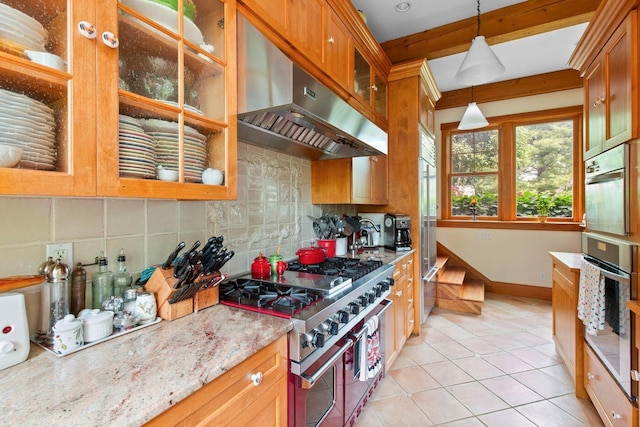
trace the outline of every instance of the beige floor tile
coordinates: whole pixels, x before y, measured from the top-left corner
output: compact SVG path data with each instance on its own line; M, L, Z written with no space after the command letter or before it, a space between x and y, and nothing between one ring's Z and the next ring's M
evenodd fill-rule
M507 352L500 352L485 355L484 354L482 358L504 372L508 374L530 370L534 369L532 366L512 355Z
M447 341L445 342L439 342L431 343L430 346L450 360L469 357L475 355L463 346L453 341Z
M367 405L363 410L361 414L355 422L354 427L385 427L381 420L378 417L372 405Z
M474 379L451 361L445 361L441 362L424 365L421 367L443 386L448 386L473 381Z
M471 417L473 414L466 408L451 394L445 388L441 388L412 394L412 399L416 404L426 415L433 423L438 424L449 422Z
M505 333L500 333L487 335L482 337L487 343L491 344L503 350L510 350L527 347L524 343L515 340L511 337L511 333L507 332Z
M484 354L495 353L501 351L501 349L489 343L482 337L475 337L470 338L458 339L456 341L472 352L476 354Z
M519 341L528 346L534 346L552 343L552 341L530 333L525 331L521 331L519 332L515 332L511 335L513 339Z
M480 381L482 384L511 406L516 406L531 403L537 401L543 400L543 397L509 376L501 376Z
M374 393L371 398L373 400L377 400L403 395L406 393L404 391L391 376L392 375L387 374L382 380L376 388Z
M527 332L538 336L548 341L553 341L552 326L552 319L549 326L532 329L527 329Z
M469 418L455 421L448 423L440 424L436 427L486 427L481 421L474 417L475 418Z
M515 409L537 425L545 427L584 427L587 425L553 404L546 400L517 407Z
M421 427L432 426L433 423L410 397L400 396L387 399L372 401L371 404L377 416L382 422L385 427Z
M577 398L574 394L568 394L566 395L551 399L549 401L560 408L569 413L586 424L592 427L598 427L605 426L590 400Z
M406 354L418 364L421 365L447 360L445 356L440 353L427 344L422 344L404 348L402 353Z
M417 363L404 351L402 351L397 357L394 362L390 369L390 371L402 368L414 366L417 366Z
M565 384L537 370L533 370L510 375L515 379L545 398L550 398L559 396L573 392L573 387Z
M466 329L460 326L456 325L451 326L438 328L439 331L453 340L457 340L465 338L475 337L475 335Z
M441 387L439 383L434 379L420 366L416 366L412 367L408 367L389 371L390 375L406 393L412 393Z
M548 356L544 354L533 348L524 348L509 351L510 354L516 357L526 363L536 368L542 368L557 365L560 363L558 359L553 357Z
M573 388L573 382L570 377L563 365L557 365L539 369L540 371L561 382Z
M430 344L440 342L446 342L451 341L451 338L441 332L438 329L431 327L421 329L421 334L423 342Z
M500 376L504 375L504 372L480 357L470 357L467 358L455 360L454 363L467 373L477 380Z
M479 416L482 423L488 427L536 427L536 425L534 424L521 414L514 409L510 408L505 410Z
M555 359L560 360L559 356L556 351L555 346L555 344L551 343L547 344L530 347L550 357L557 358Z
M478 382L471 382L447 387L447 390L452 394L475 415L478 415L508 408L510 406L488 389Z

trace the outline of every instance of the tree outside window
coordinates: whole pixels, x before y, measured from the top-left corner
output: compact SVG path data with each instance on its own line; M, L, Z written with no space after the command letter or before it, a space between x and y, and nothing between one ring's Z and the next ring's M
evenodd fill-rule
M492 118L489 127L472 131L457 131L456 123L442 124L443 155L442 196L443 204L442 219L465 219L473 217L471 207L474 202L477 216L484 220L515 221L533 221L545 206L551 206L548 215L551 221L566 222L579 222L583 207L575 202L582 200L582 187L574 184L582 180L582 155L581 142L582 108L573 107Z

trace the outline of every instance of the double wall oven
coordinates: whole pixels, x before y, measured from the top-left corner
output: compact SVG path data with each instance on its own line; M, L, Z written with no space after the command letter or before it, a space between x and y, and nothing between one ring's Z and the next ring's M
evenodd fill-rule
M294 328L289 334L289 425L294 426L336 426L353 425L376 386L384 375L385 312L393 302L387 298L393 285L393 266L378 261L343 258L329 258L324 263L309 265L291 261L285 275L259 280L246 275L220 284L220 299L223 304L291 319ZM369 368L360 356L370 343L367 338L371 331L366 326L375 315L378 321L377 335L381 365L373 375L361 375L362 371Z
M629 195L629 145L623 143L585 162L585 216L587 232L582 233L582 250L585 261L597 267L601 281L604 285L604 329L597 330L595 334L585 333L585 340L630 400L636 402L638 395L638 383L631 378L637 375L638 365L633 348L633 324L627 302L631 299L636 299L638 295L638 246L626 239L630 232L629 223L630 214Z

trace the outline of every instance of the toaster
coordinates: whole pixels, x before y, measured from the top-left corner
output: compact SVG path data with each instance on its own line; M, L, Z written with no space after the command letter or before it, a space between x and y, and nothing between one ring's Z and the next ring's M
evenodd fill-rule
M30 346L28 324L26 311L25 299L23 293L0 293L0 370L4 369L22 362L26 360L29 354Z

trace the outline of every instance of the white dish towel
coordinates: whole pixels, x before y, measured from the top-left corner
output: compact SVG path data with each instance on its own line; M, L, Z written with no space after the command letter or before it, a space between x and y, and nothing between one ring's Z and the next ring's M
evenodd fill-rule
M380 346L379 317L374 315L365 323L364 327L366 330L359 353L360 361L360 372L359 381L365 381L368 379L373 378L379 373L383 365L383 363Z
M586 333L593 335L597 335L597 330L604 330L605 326L605 282L604 277L600 275L599 268L588 262L583 258L581 264L578 301L577 307L578 317L586 327Z

